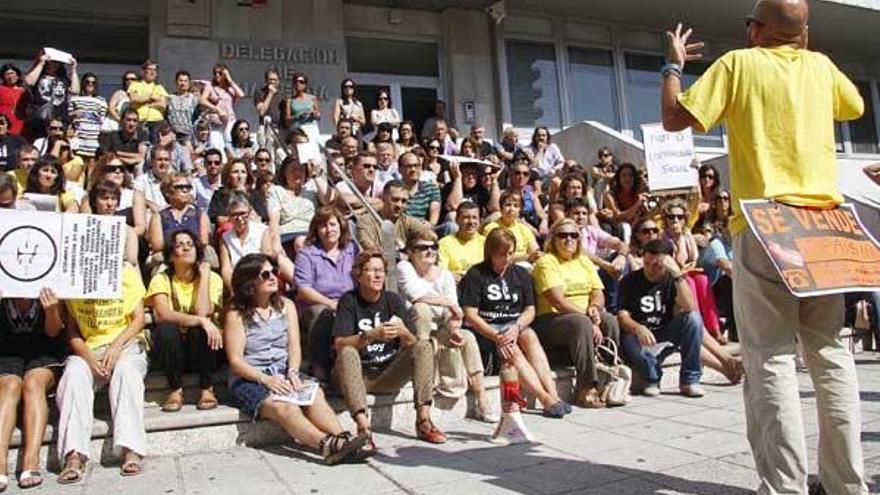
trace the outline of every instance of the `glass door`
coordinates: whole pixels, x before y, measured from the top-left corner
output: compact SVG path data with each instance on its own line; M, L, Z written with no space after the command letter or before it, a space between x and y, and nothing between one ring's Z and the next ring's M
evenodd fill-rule
M388 92L391 100L391 106L396 109L402 120L411 120L414 124L417 136L420 131L423 122L432 115L435 101L443 94L438 78L429 78L406 76L393 76L381 74L351 74L350 77L357 83L357 95L364 107L368 122L370 111L378 107L377 98L380 91L384 90ZM372 127L368 123L364 133L372 132Z

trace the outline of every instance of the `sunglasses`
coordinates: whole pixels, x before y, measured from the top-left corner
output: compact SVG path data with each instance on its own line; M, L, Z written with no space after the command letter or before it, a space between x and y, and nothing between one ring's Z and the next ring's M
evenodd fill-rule
M123 80L127 82L137 81L139 79L135 77L127 77L123 79Z
M730 196L725 195L717 197L719 200L730 201Z
M714 174L701 174L700 177L702 179L708 178L712 179L716 178Z
M558 239L562 240L566 239L575 240L579 238L580 234L576 232L559 232L555 234L555 238Z
M240 127L238 131L240 132L245 131L249 131L249 128L247 127Z
M378 100L388 100L389 98L385 96L382 96L378 97Z
M351 89L355 87L354 86L350 84L345 84L347 85L343 85L343 88L347 89Z
M377 165L367 163L369 164L362 164L361 167L365 170L373 170L377 168Z
M85 83L83 84L88 85L93 85L97 84L97 81L95 80L87 80L83 82Z
M520 176L525 177L530 175L530 172L528 171L515 171L511 174L514 176Z
M274 279L275 275L273 271L268 269L260 272L259 275L260 279L264 281L268 281L272 279Z
M679 220L684 220L688 217L682 214L670 214L665 216L666 219L674 221Z
M302 84L306 84L306 80L302 79L298 79L294 81L296 82L294 83Z
M271 159L269 158L256 158L256 162L259 163L267 163L271 161ZM218 161L217 163L219 163Z
M106 173L121 173L125 172L126 168L124 165L110 165L105 168Z
M438 246L435 242L435 244L429 244L417 245L413 247L414 250L418 252L431 251L436 251L438 250Z
M173 184L173 189L177 191L190 191L193 189L192 185L188 184L175 184L174 186Z
M50 126L49 129L51 131L61 131L65 129L61 126Z
M428 149L431 151L440 151L440 147L436 146L430 146Z
M652 227L654 228L644 228L640 229L640 233L643 234L658 234L660 231L660 229L656 227Z
M245 218L249 216L250 212L246 211L242 211L238 212L234 212L229 214L230 218Z

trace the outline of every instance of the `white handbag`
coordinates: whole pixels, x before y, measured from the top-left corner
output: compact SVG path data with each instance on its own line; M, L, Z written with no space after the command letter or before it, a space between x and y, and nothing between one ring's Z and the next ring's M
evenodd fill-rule
M606 338L596 348L596 367L601 399L610 407L627 405L631 400L630 390L632 382L632 370L623 363L618 354L617 344L611 339Z

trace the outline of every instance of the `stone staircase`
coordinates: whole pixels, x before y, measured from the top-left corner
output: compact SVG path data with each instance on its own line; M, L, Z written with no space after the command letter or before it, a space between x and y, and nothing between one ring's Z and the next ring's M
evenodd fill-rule
M152 372L146 377L145 408L144 413L148 444L148 456L161 456L226 450L237 445L257 447L290 442L288 435L275 424L264 420L252 421L231 404L226 384L226 371L215 374L215 390L221 402L220 406L210 411L198 411L194 405L199 394L197 379L194 375L184 375L185 406L178 413L164 413L160 409L168 390L167 382L161 373ZM394 395L369 395L368 399L374 428L411 431L415 420L415 412L412 406L413 391L410 384ZM113 463L119 460L119 454L112 451L112 431L106 393L99 393L95 402L96 414L92 435L91 457L103 463ZM447 423L465 418L473 406L473 397L469 394L458 401L436 396L432 416L441 429ZM57 411L54 406L54 396L49 398L52 410L41 453L42 466L53 472L60 470L56 445ZM562 399L569 400L575 376L573 367L557 367L554 372L557 388ZM20 462L21 432L17 427L10 442L9 473L17 471ZM344 428L354 429L354 425L340 396L329 396L329 400ZM664 387L674 387L677 380L678 355L672 355L664 362ZM490 376L485 378L485 386L495 408L500 407L499 376ZM535 407L532 398L528 407ZM734 343L731 352L738 351Z

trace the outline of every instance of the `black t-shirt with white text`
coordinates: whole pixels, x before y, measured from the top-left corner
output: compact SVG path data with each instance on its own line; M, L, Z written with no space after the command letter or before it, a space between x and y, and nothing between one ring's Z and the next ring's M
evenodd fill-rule
M633 319L655 333L665 327L674 316L675 302L677 295L677 289L673 280L667 276L657 282L650 282L644 274L644 270L640 269L625 276L622 280L619 287L620 309L627 310Z
M369 302L361 297L357 288L344 294L339 300L332 331L333 337L342 337L358 335L390 321L394 317L399 318L409 330L415 328L411 325L403 300L395 293L384 291L376 302ZM400 350L400 338L385 342L374 342L367 345L361 352L362 365L367 368L380 369L389 364Z
M462 307L470 307L477 308L479 316L491 325L503 325L513 322L522 314L526 307L535 305L534 289L531 277L527 270L517 265L512 265L508 267L503 276L499 276L491 267L491 263L484 261L470 268L462 279L458 286L459 302Z

